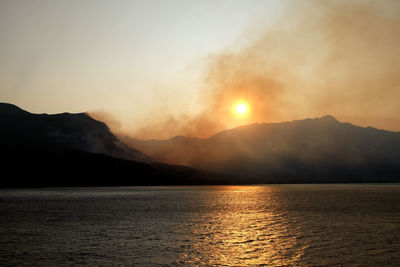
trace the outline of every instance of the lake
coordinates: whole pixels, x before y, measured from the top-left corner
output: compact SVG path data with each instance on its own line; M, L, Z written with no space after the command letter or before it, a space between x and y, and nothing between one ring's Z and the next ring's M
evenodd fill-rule
M370 266L375 265L397 265L400 259L400 184L327 184L323 185L280 185L232 186L143 187L30 189L10 189L0 190L0 265L56 266L61 265L188 265L227 265L231 266L256 265L280 266L349 265Z

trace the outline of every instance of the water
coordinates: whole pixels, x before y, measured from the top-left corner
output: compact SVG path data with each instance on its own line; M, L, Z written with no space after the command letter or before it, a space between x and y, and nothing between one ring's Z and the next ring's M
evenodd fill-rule
M0 191L0 265L56 266L61 265L135 265L139 264L158 265L255 265L262 264L275 266L286 265L306 266L321 265L357 265L362 266L397 265L400 259L400 185L270 185L260 186L148 187L4 190Z

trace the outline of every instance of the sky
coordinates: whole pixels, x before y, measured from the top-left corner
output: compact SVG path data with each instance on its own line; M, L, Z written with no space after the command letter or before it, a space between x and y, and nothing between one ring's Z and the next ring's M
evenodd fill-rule
M201 1L167 0L152 1L52 0L0 0L0 101L12 103L33 113L88 112L100 120L106 121L113 131L141 138L165 138L177 135L206 137L224 129L252 122L275 122L330 114L341 120L363 125L400 131L400 81L399 68L400 6L397 1L343 1L205 0ZM237 116L231 109L239 102L247 103L248 109L246 116Z
M33 112L42 113L101 111L108 112L121 119L124 124L130 120L139 121L147 114L155 110L168 99L168 109L173 110L192 101L196 96L196 84L202 64L209 54L216 53L240 39L240 35L254 20L273 20L281 12L282 4L277 1L137 1L106 1L96 0L80 1L40 0L36 1L2 0L0 4L0 89L1 101L11 102Z

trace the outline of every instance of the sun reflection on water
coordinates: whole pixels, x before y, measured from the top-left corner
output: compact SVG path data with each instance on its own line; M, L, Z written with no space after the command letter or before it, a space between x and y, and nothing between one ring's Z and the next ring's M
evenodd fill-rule
M187 264L228 265L256 265L260 264L273 265L294 265L301 257L304 250L296 243L298 230L293 222L288 222L285 209L281 209L275 194L277 189L272 186L224 186L210 195L206 202L198 205L206 205L212 213L202 213L200 209L193 222L191 231L196 240L192 240L190 249L181 257L180 262Z

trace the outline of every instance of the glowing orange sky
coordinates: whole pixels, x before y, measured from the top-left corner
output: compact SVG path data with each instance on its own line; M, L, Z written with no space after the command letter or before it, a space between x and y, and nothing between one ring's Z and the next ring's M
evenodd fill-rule
M395 0L369 1L312 1L207 1L188 2L178 0L137 2L120 0L118 4L88 0L83 2L59 1L41 1L37 3L26 1L0 1L0 37L0 101L16 104L29 111L39 113L76 112L91 111L98 119L105 120L113 130L141 138L166 138L178 134L205 137L224 129L252 122L275 122L331 114L340 120L392 130L400 130L400 77L398 73L400 66L400 3ZM241 101L247 104L247 111L240 117L233 109Z

